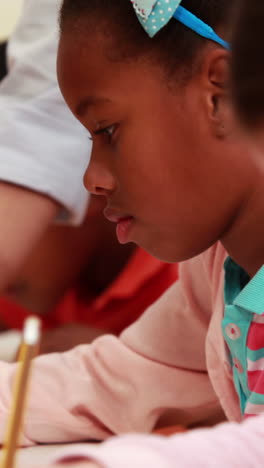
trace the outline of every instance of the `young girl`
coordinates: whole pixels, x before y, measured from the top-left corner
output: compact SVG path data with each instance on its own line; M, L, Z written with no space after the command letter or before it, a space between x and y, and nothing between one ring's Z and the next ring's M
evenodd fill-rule
M244 140L236 129L228 93L229 61L228 43L230 0L217 1L129 0L65 0L62 9L62 31L58 64L60 85L68 105L93 136L93 153L85 179L87 189L106 198L105 216L117 224L117 234L121 242L133 241L162 259L182 262L179 282L118 339L107 335L88 346L80 347L66 354L36 359L30 404L24 434L24 443L101 438L130 431L149 432L155 425L173 422L193 425L205 421L217 421L221 407L231 422L210 430L200 430L168 439L146 436L127 436L110 440L97 449L68 451L72 462L74 455L86 458L79 466L124 467L185 467L262 466L264 426L263 407L263 323L264 300L263 291L264 225L261 221L264 210L264 199L262 195L263 157ZM2 389L2 425L10 402L10 383L16 366L1 366Z

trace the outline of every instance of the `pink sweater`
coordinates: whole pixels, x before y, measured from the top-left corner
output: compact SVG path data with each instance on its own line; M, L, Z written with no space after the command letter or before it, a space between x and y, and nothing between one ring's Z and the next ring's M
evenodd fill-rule
M119 339L112 336L105 336L98 339L91 345L82 345L67 353L44 356L35 360L31 395L26 420L23 443L27 445L38 442L59 442L93 439L105 439L112 435L133 432L150 432L156 423L198 424L219 421L222 407L229 421L241 422L238 398L234 386L221 328L223 313L223 264L226 254L221 245L217 244L203 254L181 265L180 280L134 324L124 331ZM258 442L264 438L264 416L251 418L242 424L226 424L210 430L200 430L166 439L147 436L124 436L107 441L97 449L87 449L86 453L108 468L152 467L157 468L180 466L185 467L255 467L262 466L260 459L264 460L264 445ZM11 387L16 365L1 363L0 422L0 437L2 438L11 396Z

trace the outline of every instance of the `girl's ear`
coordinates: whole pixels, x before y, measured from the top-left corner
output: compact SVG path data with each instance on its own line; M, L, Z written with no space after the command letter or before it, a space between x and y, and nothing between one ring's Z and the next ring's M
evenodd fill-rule
M232 131L234 127L234 121L232 105L230 97L229 83L230 67L230 55L226 50L217 49L208 54L206 62L207 98L207 112L212 130L217 138L226 138Z

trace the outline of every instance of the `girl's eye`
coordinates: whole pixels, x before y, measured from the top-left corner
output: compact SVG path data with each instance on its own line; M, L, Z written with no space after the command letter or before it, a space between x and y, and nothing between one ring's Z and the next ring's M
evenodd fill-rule
M117 127L116 123L115 125L114 123L113 125L99 129L94 132L93 131L93 135L102 135L106 137L109 144L110 142L111 144L112 138Z

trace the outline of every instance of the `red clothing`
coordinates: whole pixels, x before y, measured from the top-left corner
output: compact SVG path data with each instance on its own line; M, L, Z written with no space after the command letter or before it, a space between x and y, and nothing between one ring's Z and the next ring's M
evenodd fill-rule
M83 323L92 327L104 329L113 333L119 333L138 318L150 304L152 304L178 277L178 270L177 265L164 263L154 258L144 251L138 248L130 259L125 267L113 282L99 297L93 298L88 298L85 302L78 297L78 292L77 288L69 290L54 310L43 318L43 323L44 329L56 327L66 323L73 322ZM30 312L4 298L0 298L0 318L8 327L12 328L21 329L25 318Z

